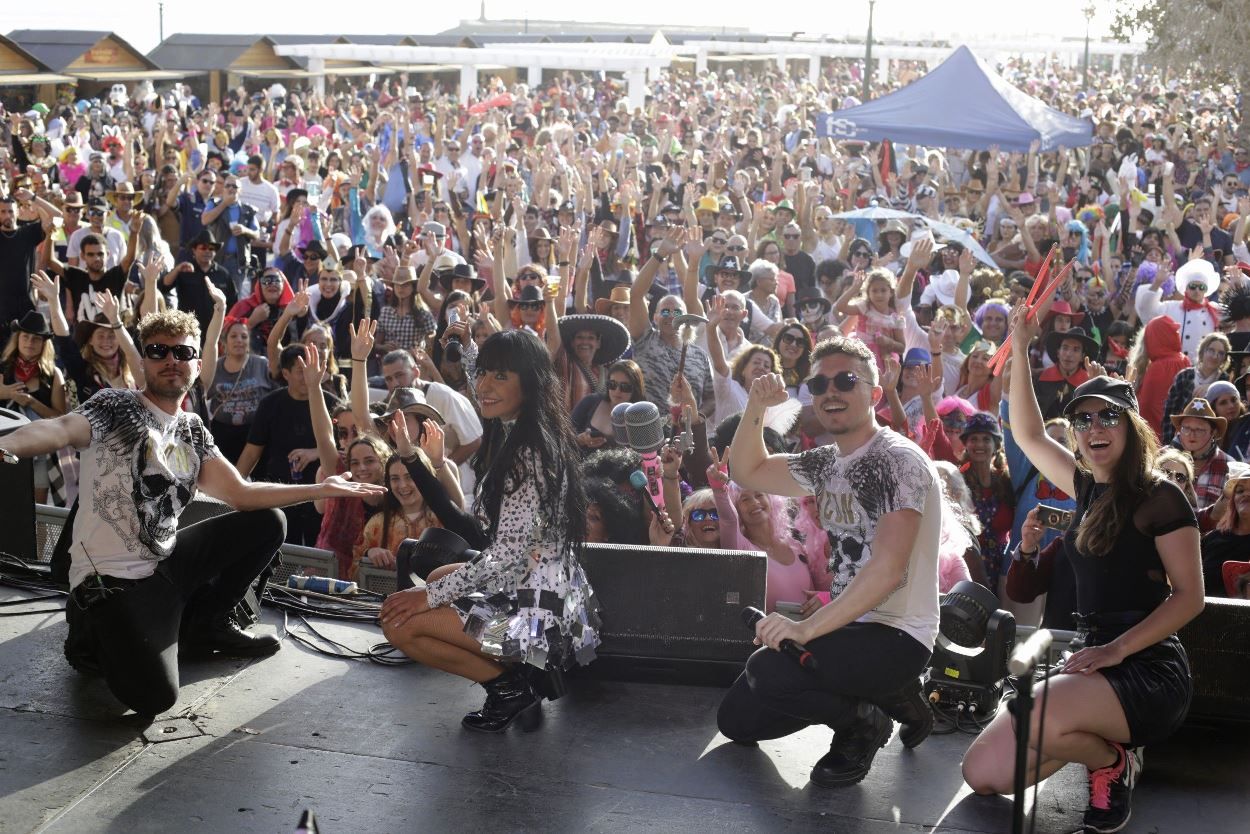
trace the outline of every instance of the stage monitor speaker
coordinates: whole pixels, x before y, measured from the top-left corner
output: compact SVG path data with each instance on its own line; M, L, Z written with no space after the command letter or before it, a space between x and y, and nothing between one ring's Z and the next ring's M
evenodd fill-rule
M17 556L28 563L41 559L37 548L36 525L33 479L33 465L31 460L23 458L16 464L0 464L0 507L4 508L5 534L0 550ZM8 409L0 408L0 446L3 446L3 437L31 421L22 414Z
M765 607L767 559L763 553L705 549L593 544L587 546L581 561L600 606L602 644L596 661L589 666L588 673L603 677L727 686L740 672L743 664L754 648L751 632L742 625L741 612L744 606Z
M1186 650L1191 665L1194 693L1189 715L1191 719L1210 722L1243 724L1250 721L1250 601L1207 597L1204 612L1180 630L1179 637Z

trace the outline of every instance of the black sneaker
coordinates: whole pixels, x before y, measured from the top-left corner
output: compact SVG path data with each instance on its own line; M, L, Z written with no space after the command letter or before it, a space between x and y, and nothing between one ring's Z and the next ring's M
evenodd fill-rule
M862 781L869 771L877 751L888 742L893 730L893 724L881 709L869 702L861 702L854 723L847 727L836 731L830 751L817 762L810 775L811 782L824 787L839 787L852 785Z
M1084 830L1090 834L1111 834L1125 828L1131 816L1131 793L1139 774L1139 759L1126 751L1122 745L1111 742L1117 753L1117 760L1112 766L1089 771L1090 803L1083 820Z
M243 629L227 614L208 624L194 629L181 640L180 655L185 658L205 658L215 653L222 656L243 658L262 657L273 654L282 647L277 637L271 634L257 634Z
M889 718L900 723L899 738L906 748L911 749L916 747L930 735L934 725L933 708L924 695L920 679L916 678L895 693L876 702Z

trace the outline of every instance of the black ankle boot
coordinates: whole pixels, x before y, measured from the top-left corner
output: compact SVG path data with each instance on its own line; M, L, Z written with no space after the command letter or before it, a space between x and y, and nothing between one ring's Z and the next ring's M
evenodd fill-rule
M522 729L527 732L535 730L542 721L541 699L533 690L523 671L514 667L507 670L497 678L482 684L487 692L486 701L481 710L466 715L462 720L462 726L472 731L496 733L504 731L517 718Z
M826 787L837 787L853 785L863 780L869 771L877 751L887 743L893 730L893 723L879 708L864 700L860 704L854 722L836 731L830 751L817 762L810 775L811 782Z
M559 668L549 666L544 669L539 669L526 663L523 667L523 671L534 693L540 698L549 701L554 701L567 694L568 687L562 672Z
M878 706L893 720L901 724L899 735L900 740L908 750L914 748L927 738L933 729L934 721L932 706L924 696L922 687L919 679L914 679L901 689L877 702Z

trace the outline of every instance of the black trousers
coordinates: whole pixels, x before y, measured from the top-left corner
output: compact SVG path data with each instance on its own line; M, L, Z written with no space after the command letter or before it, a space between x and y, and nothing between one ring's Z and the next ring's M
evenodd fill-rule
M76 587L66 606L71 631L66 653L89 653L97 661L114 696L140 715L157 715L176 703L179 688L178 645L183 622L191 629L229 614L269 563L285 539L285 517L278 509L226 513L179 530L174 552L158 564L155 574L137 581L102 576L103 592L97 591L95 576Z
M920 676L931 653L913 637L889 625L855 622L805 644L820 666L819 674L804 669L793 658L763 646L750 656L744 670L722 701L717 716L719 732L734 741L751 742L784 737L811 725L826 724L836 731L852 724L860 701L879 702Z

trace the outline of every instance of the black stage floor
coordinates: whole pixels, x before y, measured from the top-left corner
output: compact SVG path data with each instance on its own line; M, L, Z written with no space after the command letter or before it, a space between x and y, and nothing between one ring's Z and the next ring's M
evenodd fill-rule
M459 717L481 704L482 691L444 674L416 666L394 668L322 657L288 640L279 654L263 661L184 664L182 698L170 713L146 728L127 721L101 681L78 676L62 661L63 615L0 617L0 832L293 832L301 808L315 809L323 832L688 832L1008 832L1011 824L1008 799L971 797L960 777L959 762L970 736L936 736L909 753L894 739L882 750L868 779L859 786L829 791L807 784L809 767L827 748L829 732L820 727L753 749L734 746L716 733L715 713L722 689L577 679L568 697L547 706L541 731L482 737L461 731ZM1149 749L1129 831L1157 834L1215 834L1250 831L1250 736L1239 729L1191 727L1168 744ZM1036 831L1048 834L1076 829L1087 798L1083 772L1070 766L1042 785ZM326 633L362 650L382 638L373 628L317 622ZM280 628L280 615L266 609L263 628ZM0 588L0 602L20 596Z

